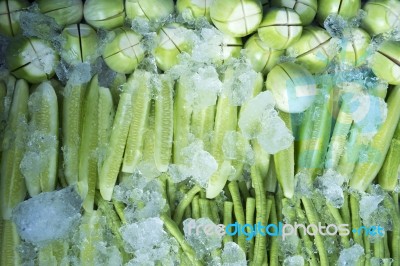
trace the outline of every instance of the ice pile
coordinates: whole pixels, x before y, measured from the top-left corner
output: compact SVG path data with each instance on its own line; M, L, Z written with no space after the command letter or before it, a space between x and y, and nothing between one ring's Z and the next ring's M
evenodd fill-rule
M78 224L81 216L80 212L82 201L79 195L73 187L68 187L59 191L49 192L45 192L31 198L17 205L14 209L12 215L12 219L16 225L19 234L21 238L36 245L42 245L53 240L59 239L67 236L69 232L75 228Z
M341 208L344 202L344 196L342 187L345 180L345 178L335 171L330 169L322 175L317 178L315 182L315 187L323 194L330 204L336 208Z
M207 27L203 28L197 33L198 39L196 39L194 45L193 50L191 55L193 60L196 62L200 62L204 63L211 62L215 62L222 58L222 46L224 42L224 36L219 30L214 27Z
M29 37L36 37L40 39L48 41L52 41L57 40L62 28L60 27L52 17L44 15L39 11L37 5L33 5L28 11L24 11L20 12L20 17L19 19L21 26L22 31L24 36Z
M384 208L383 203L386 197L390 197L377 185L372 185L371 188L370 193L362 193L360 201L360 209L359 214L361 218L364 225L367 226L376 226L378 225L385 228L390 230L391 226L390 220L391 222L390 212L388 209Z
M158 179L149 180L139 172L134 172L131 176L124 178L122 182L114 188L114 193L113 197L118 201L125 203L127 205L124 211L125 218L129 222L136 222L145 219L159 216L163 211L166 205L166 201L161 193L162 190L160 182Z
M304 258L302 256L298 255L294 256L292 256L285 259L283 263L284 266L303 266L304 264Z
M277 111L274 109L275 101L271 92L266 91L260 93L255 97L247 102L241 109L239 121L238 123L242 133L247 139L257 139L262 148L271 154L274 154L289 147L292 143L294 139L292 134L286 126L284 122L278 115Z
M170 164L169 170L172 180L176 183L186 180L191 177L193 181L203 187L206 187L209 179L214 173L218 168L218 163L210 153L204 150L203 142L197 139L188 146L182 149L183 164Z
M224 244L224 248L221 255L221 262L222 262L221 266L243 266L247 265L246 260L246 256L244 252L236 243L232 242L228 242Z
M163 228L163 221L159 218L149 218L140 222L125 225L120 230L124 241L126 245L126 251L135 254L135 258L129 261L127 265L152 265L158 262L167 265L174 265L174 262L177 263L178 244L174 238L170 238Z
M197 68L196 65L191 65L185 63L170 71L174 75L176 75L181 78L179 80L181 86L185 89L185 98L187 105L192 107L195 110L201 110L209 106L215 105L217 100L218 95L222 89L222 83L219 79L218 74L214 66L206 66Z
M344 249L340 252L340 255L338 261L338 266L356 266L358 261L360 258L360 257L364 255L364 249L358 244L356 244L352 246L352 247Z
M383 196L375 195L367 195L369 194L362 196L361 200L360 201L360 217L364 220L368 220L368 219L371 215L373 212L377 211L379 204L383 201L384 197Z
M201 218L197 220L190 218L183 221L183 229L185 237L188 243L192 246L196 253L196 255L199 259L210 253L215 250L221 247L222 235L215 231L208 232L208 228L216 228L217 226L208 218Z

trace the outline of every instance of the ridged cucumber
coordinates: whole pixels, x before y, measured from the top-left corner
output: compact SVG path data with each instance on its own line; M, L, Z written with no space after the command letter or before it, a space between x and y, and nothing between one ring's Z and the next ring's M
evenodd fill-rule
M226 131L227 132L236 130L237 124L237 107L232 105L229 100L225 95L221 95L218 100L214 128L214 133L212 141L211 153L217 162L218 162L219 168L215 174L209 179L208 185L206 191L206 198L213 198L217 196L223 189L228 178L231 173L232 167L230 161L225 161L222 149L222 146Z
M190 124L191 122L192 109L191 105L187 101L187 95L190 89L185 86L183 82L178 81L176 85L175 93L174 106L174 134L173 157L173 162L176 164L183 164L182 150L189 145Z
M191 121L191 133L197 138L202 140L204 144L204 150L210 152L212 146L211 141L212 133L214 126L214 122L216 109L216 105L212 105L205 108L201 110L193 110Z
M2 237L3 237L2 241L0 259L0 265L9 266L17 265L21 265L21 259L17 247L19 246L20 240L19 236L17 232L15 224L9 220L3 220L3 230Z
M79 149L79 164L78 187L81 195L84 200L83 202L83 206L88 212L93 210L95 192L98 175L98 158L97 154L98 150L98 137L99 119L98 115L99 97L99 92L100 88L98 82L98 77L96 74L92 79L87 89L83 107L83 120L81 137L81 141Z
M26 197L26 187L24 178L20 170L20 165L26 145L25 140L27 129L28 106L29 90L27 82L23 80L18 80L15 89L10 109L8 120L8 124L5 132L3 145L4 149L2 154L1 169L0 197L2 217L4 219L10 219L12 209Z
M101 215L98 210L91 212L86 212L83 217L82 222L80 226L80 231L85 240L82 245L80 252L80 258L82 266L88 265L95 265L95 260L97 255L96 248L96 244L102 241Z
M131 80L128 81L128 85L132 86L132 102L133 114L128 136L123 162L122 171L126 173L133 173L137 165L142 158L143 150L143 144L147 121L148 119L151 100L149 86L149 82L151 75L148 71L136 70L133 75Z
M275 154L274 155L274 164L276 172L277 179L283 191L284 196L287 198L292 198L294 194L294 168L295 164L294 149L294 143L290 147ZM292 125L291 118L289 113L280 112L279 115L285 123L289 130L292 131Z
M64 166L64 173L66 181L70 185L74 184L78 182L79 154L79 149L82 124L83 102L85 94L86 86L85 84L75 85L70 85L68 82L64 90L63 107L62 133Z
M98 115L98 157L99 155L98 162L98 172L100 172L106 153L107 148L109 144L113 122L115 114L115 110L113 102L112 94L110 89L104 87L100 87L99 90ZM95 187L99 188L97 182Z
M172 152L173 132L173 83L168 76L164 75L160 75L161 87L155 101L155 137L154 156L155 162L157 169L161 172L167 172Z
M338 165L341 157L344 152L345 145L349 134L353 119L350 113L346 109L345 103L342 103L334 128L332 136L330 142L325 162L325 168L330 169L328 168L335 169Z
M21 163L20 168L25 178L27 188L30 196L34 196L42 192L54 191L56 185L57 179L58 155L59 145L58 133L59 129L58 114L58 99L53 87L49 82L44 82L37 87L30 96L28 104L29 114L29 123L28 144Z
M102 197L106 200L111 200L113 191L121 165L130 125L132 118L132 94L124 92L120 94L120 99L114 121L111 134L109 145L105 159L99 175L99 186Z

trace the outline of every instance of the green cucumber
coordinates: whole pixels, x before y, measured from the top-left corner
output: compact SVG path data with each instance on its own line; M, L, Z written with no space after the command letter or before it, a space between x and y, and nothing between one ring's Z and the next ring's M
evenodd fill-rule
M26 195L26 187L24 177L20 170L20 164L26 147L26 142L25 142L27 130L28 106L29 88L27 82L23 80L17 80L15 89L11 105L6 129L4 137L4 149L2 153L0 179L0 198L2 218L5 219L10 219L12 209L19 203L23 201Z
M99 119L98 115L99 97L99 92L100 88L98 82L98 77L96 74L92 79L87 89L83 107L83 121L80 146L79 151L79 166L78 185L83 201L83 206L86 211L92 211L94 206L94 200L97 178L98 180L98 158L97 154L98 150L98 139Z
M106 200L111 200L114 188L118 175L122 161L130 125L132 118L132 94L123 92L120 96L120 99L114 121L109 144L104 162L99 175L99 186L102 197Z
M157 169L161 172L167 172L172 152L173 132L173 121L174 117L173 104L173 83L167 75L160 75L161 87L155 101L155 127L154 158Z
M128 85L133 86L132 93L132 98L133 114L128 136L126 148L123 162L122 171L128 173L132 173L142 158L143 152L143 145L146 128L151 102L149 86L150 73L145 71L137 70L133 73L132 80L128 80Z

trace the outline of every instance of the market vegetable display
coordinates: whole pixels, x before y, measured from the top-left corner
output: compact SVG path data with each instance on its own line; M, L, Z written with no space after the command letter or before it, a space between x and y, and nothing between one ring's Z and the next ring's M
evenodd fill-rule
M0 8L0 265L210 265L215 266L252 265L369 265L400 265L400 2L396 0L302 0L125 0L1 0Z

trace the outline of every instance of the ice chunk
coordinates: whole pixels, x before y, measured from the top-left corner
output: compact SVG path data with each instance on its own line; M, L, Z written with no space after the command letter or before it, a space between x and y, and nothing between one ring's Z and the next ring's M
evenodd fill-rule
M183 164L174 164L170 165L170 173L173 181L177 183L185 180L191 177L197 183L202 187L206 187L209 179L212 175L218 168L218 164L212 155L208 152L204 150L203 143L201 140L194 140L189 146L185 147L182 151Z
M300 197L304 197L302 196L308 197L312 196L313 190L313 185L311 179L311 177L307 174L303 172L299 171L295 176L295 181L296 185L295 190L296 193L294 193Z
M342 17L336 14L332 14L328 16L324 22L324 27L327 31L332 37L341 38L343 37L343 33L345 29L349 27L349 23Z
M343 32L347 25L346 21L341 17L338 15L337 15L331 14L333 15L329 15L324 22L324 27L331 36L334 37L340 38L343 36Z
M245 106L243 106L241 110L238 124L243 134L246 138L251 139L255 138L263 131L262 122L262 114L263 114L273 109L275 105L275 101L271 92L269 91L265 91L260 93L255 97L248 101Z
M240 106L244 103L251 98L257 77L257 74L254 70L250 63L243 58L238 59L232 58L226 63L227 67L224 73L223 88L223 92L229 99L231 104L235 106Z
M224 248L222 254L221 253L222 266L243 266L247 265L246 260L246 256L244 252L236 243L232 242L228 242L224 244Z
M156 165L155 164L154 160L152 161L142 161L138 164L137 168L142 174L144 176L151 179L160 176L161 172L158 170Z
M335 208L339 208L343 205L344 199L343 191L342 186L345 180L343 176L330 168L327 172L317 178L315 184L316 187Z
M36 6L32 6L29 11L24 11L20 12L20 19L19 19L21 26L22 31L24 36L29 37L36 37L43 40L52 41L57 40L62 29L56 22L53 18L40 13Z
M163 221L159 218L149 218L145 220L137 223L128 224L121 227L121 233L124 240L131 250L146 249L150 249L167 238L167 234L163 228Z
M292 256L287 258L286 257L283 263L284 266L303 266L304 264L304 259L303 257L299 255L294 255L296 256Z
M201 110L209 106L216 104L217 97L219 93L222 89L222 83L219 79L219 77L215 67L211 66L207 66L189 70L187 68L177 75L181 76L179 81L181 86L187 90L186 96L186 100L189 106L191 106L196 110ZM195 68L195 65L190 67Z
M364 255L364 249L358 244L356 244L352 246L352 247L344 249L340 252L340 255L338 261L338 265L341 266L355 266L362 255Z
M297 253L298 247L300 243L300 239L297 235L293 234L293 235L286 236L284 240L283 240L280 236L278 240L280 241L280 251L283 257L287 257L295 255Z
M148 34L148 33L157 30L152 27L154 26L149 23L151 23L148 19L141 17L137 17L131 21L131 28L136 32L142 35Z
M228 131L224 136L222 148L225 158L229 160L236 160L240 162L245 163L251 164L254 159L254 154L251 147L249 143L243 136L240 132L234 131Z
M176 260L176 255L178 251L178 243L173 239L168 237L168 235L163 228L163 221L159 218L149 218L141 222L124 225L121 229L122 238L126 244L126 251L135 254L135 258L130 261L127 265L145 265L149 264L152 265L156 262L166 262L170 261L172 262Z
M16 225L18 232L22 239L37 245L42 245L50 241L62 238L67 236L69 232L75 228L79 222L81 216L80 212L82 201L80 197L73 187L69 187L58 191L50 192L45 192L31 198L17 205L14 209L12 215L12 219Z
M69 86L73 86L78 85L89 82L91 80L92 74L93 73L91 65L87 62L76 64L75 66L71 67L67 66L65 63L61 62L57 67L56 70L56 74L60 81L64 83L68 83Z
M214 230L217 226L208 218L201 218L197 220L190 218L183 221L183 229L187 242L192 246L195 251L198 258L202 258L203 256L221 247L221 243L223 235L216 230ZM206 228L214 228L210 231Z
M52 162L47 159L51 158L56 153L56 149L58 142L57 137L54 135L44 133L37 130L31 130L28 141L26 147L26 151L23 156L22 160L20 164L20 169L25 179L29 180L29 184L35 184L39 187L40 178L45 174L52 174L52 172L48 172L49 166L50 168ZM34 191L29 190L30 188L28 189L31 194Z
M361 197L360 204L360 216L363 220L368 221L372 214L378 210L378 207L380 203L384 200L384 196L380 195L372 195L366 194Z
M222 50L221 45L222 47L224 41L224 37L223 33L218 30L214 27L207 28L202 28L199 33L199 39L195 42L192 54L192 59L197 62L207 63L208 62L215 62L222 58Z
M238 124L244 136L249 139L257 138L258 141L262 148L271 154L273 154L281 150L287 149L292 143L294 139L291 133L274 108L275 102L271 92L267 91L258 94L257 96L250 100L242 107Z
M283 120L279 117L277 112L273 109L264 113L262 117L262 124L263 130L261 134L257 138L260 145L264 150L271 154L274 154L282 150L289 148L293 142L294 138L292 134L286 126Z
M371 266L377 266L388 265L392 265L393 261L393 259L391 258L382 258L372 257L370 261L371 261Z
M124 179L119 185L115 186L113 197L118 201L124 202L127 206L124 211L125 217L128 222L134 222L153 217L159 216L162 212L165 206L166 202L161 192L161 185L158 179L149 180L139 172L135 172L130 176Z
M103 266L112 265L119 266L123 264L122 257L120 252L116 246L109 246L104 242L98 242L100 243L96 243L96 248L95 265L105 265Z

